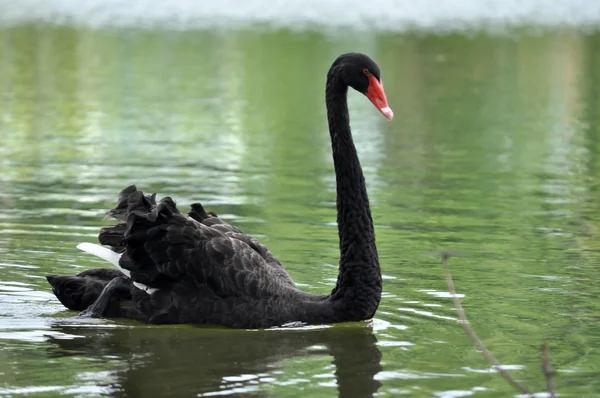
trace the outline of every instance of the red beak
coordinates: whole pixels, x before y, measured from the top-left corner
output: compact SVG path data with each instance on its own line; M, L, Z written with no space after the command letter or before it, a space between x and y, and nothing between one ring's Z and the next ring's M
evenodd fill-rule
M392 120L394 115L393 112L389 106L387 100L382 84L373 75L369 74L369 86L366 95L369 99L375 106L388 120Z

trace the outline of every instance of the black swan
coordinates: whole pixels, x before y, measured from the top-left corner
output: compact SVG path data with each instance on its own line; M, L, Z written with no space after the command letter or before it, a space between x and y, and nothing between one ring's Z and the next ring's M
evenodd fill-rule
M133 186L127 187L120 194L117 206L107 214L120 222L114 226L101 228L99 242L113 249L83 242L77 247L111 262L116 268L91 269L74 276L47 275L48 280L61 303L71 310L83 311L80 316L128 318L148 323L179 323L212 324L236 328L267 328L295 322L317 324L366 320L373 316L379 305L382 289L382 282L372 218L363 174L351 133L347 103L347 91L349 86L366 95L388 120L394 118L383 89L378 65L365 54L349 53L340 56L334 61L327 75L326 92L326 106L337 184L337 220L340 244L339 272L336 285L329 295L308 294L298 289L281 264L266 247L242 231L218 218L216 214L206 212L201 204L192 204L190 213L182 214L169 196L156 203L155 195L147 196Z

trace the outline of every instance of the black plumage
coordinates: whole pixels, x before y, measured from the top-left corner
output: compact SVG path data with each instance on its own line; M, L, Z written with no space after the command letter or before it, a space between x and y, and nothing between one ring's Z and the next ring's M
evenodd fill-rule
M189 213L181 213L170 196L157 201L155 195L145 195L134 186L127 187L120 193L117 206L106 214L118 220L118 224L100 229L99 242L122 254L119 265L131 273L130 278L124 277L119 270L105 269L89 270L72 277L51 275L47 277L55 294L66 307L92 316L123 317L150 323L183 323L216 324L239 328L266 328L296 321L314 324L364 320L373 316L380 301L382 285L372 220L364 177L351 135L346 97L348 85L366 94L369 89L369 71L379 81L379 67L364 54L350 53L338 57L327 75L326 102L336 176L338 225L340 244L339 276L335 287L330 295L311 295L298 289L281 264L266 247L257 240L205 210L200 203L193 204ZM157 290L149 294L135 286L134 281Z

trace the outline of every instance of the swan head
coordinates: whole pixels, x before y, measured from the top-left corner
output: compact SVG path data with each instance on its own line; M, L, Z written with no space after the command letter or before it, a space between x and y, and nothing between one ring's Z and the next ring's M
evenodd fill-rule
M379 67L371 58L364 54L360 53L347 53L340 56L335 60L331 70L337 70L340 74L343 82L348 86L365 95L373 104L388 120L392 120L394 115L388 104L386 96L381 79L381 75Z

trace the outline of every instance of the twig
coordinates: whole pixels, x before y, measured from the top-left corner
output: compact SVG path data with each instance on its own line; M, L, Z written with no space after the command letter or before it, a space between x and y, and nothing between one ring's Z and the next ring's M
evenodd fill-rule
M552 368L549 356L549 347L545 343L542 347L542 370L546 378L547 384L547 390L551 398L556 398L556 390L554 377L556 373Z
M501 365L498 361L489 351L470 327L463 308L459 299L456 294L452 277L448 265L449 253L445 252L442 255L448 287L450 291L460 320L464 330L489 363L499 371L501 375L517 389L523 393L533 397L532 393L528 388L517 381L507 370L503 369Z

